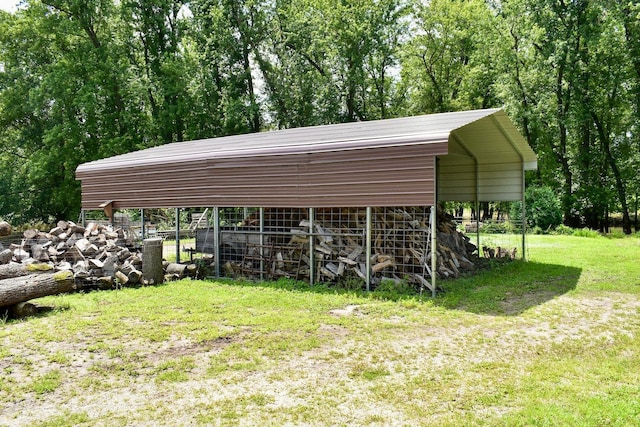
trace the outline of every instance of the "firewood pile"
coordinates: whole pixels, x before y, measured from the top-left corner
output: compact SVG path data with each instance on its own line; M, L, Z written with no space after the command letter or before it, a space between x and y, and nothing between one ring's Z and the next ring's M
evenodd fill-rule
M24 232L20 243L11 243L6 249L0 243L0 316L5 315L19 317L35 313L35 306L27 301L45 296L80 290L115 289L120 287L150 285L151 281L144 278L142 271L142 253L136 245L132 235L128 230L94 223L90 223L85 227L69 221L59 221L56 227L47 232L30 229ZM164 282L188 276L195 277L199 269L195 264L179 264L163 261Z
M253 276L258 272L269 278L286 276L302 280L308 279L311 261L310 252L310 239L313 239L316 281L327 282L338 282L355 278L366 280L366 245L364 233L366 226L366 210L361 208L318 209L312 228L304 210L297 210L279 214L276 208L265 210L265 230L277 230L286 227L287 236L277 235L270 237L262 247L253 244L247 245L242 260L225 262L226 274ZM370 260L373 284L378 286L384 279L399 282L405 280L418 288L431 287L431 229L429 223L430 208L413 207L409 208L374 208L372 214L372 252ZM452 216L439 209L437 217L437 256L436 273L438 278L454 278L475 268L476 248L464 234L458 231ZM256 218L246 218L244 224L255 224Z

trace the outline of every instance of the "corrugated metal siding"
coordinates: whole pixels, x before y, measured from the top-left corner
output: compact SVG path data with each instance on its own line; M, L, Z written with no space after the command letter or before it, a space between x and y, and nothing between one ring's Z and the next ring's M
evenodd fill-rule
M447 156L440 159L438 174L438 199L441 201L474 201L476 198L476 175L474 163L472 159L455 159L455 162Z
M83 209L96 209L103 202L112 200L114 208L138 208L208 206L321 207L344 206L398 206L412 201L415 205L432 205L434 201L434 160L436 155L446 151L446 142L399 147L268 157L262 158L214 159L186 164L177 162L173 165L166 164L159 168L148 167L130 168L105 179L101 170L83 174Z
M521 200L522 196L522 181L523 177L522 172L522 165L519 162L510 164L479 164L479 181L478 185L479 201L512 201Z
M521 173L523 162L526 169L535 167L536 157L502 110L476 110L396 119L292 129L169 144L80 165L75 175L82 181L82 205L84 209L97 209L103 202L112 201L114 208L225 206L303 207L429 205L434 203L435 157L440 158L439 197L443 200L475 200L476 158L479 165L504 165L504 175L492 175L494 168L482 169L479 192L482 200L516 200L521 198ZM517 165L520 177L513 175L513 165Z

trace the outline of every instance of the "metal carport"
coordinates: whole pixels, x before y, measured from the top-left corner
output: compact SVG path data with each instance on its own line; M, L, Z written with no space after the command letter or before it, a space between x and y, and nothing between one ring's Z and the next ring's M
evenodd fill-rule
M524 171L537 168L536 156L502 109L485 109L362 122L307 127L173 143L83 164L77 168L76 175L82 186L82 209L169 208L208 206L320 208L342 206L358 207L415 205L435 206L437 201L524 201Z

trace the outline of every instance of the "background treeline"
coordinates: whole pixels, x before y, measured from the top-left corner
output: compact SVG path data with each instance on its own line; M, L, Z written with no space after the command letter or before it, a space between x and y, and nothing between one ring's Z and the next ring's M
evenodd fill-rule
M539 170L527 177L530 186L550 187L559 196L565 224L602 229L611 213L621 215L625 231L631 232L638 206L640 149L640 5L627 0L415 0L195 0L186 2L166 0L27 0L16 14L0 13L0 215L15 222L78 217L80 197L74 171L79 163L170 142L271 129L469 109L504 106L539 157Z

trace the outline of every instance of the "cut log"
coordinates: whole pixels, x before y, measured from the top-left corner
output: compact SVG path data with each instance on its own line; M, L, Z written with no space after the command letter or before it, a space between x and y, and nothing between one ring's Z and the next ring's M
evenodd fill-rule
M13 255L15 259L19 262L21 262L29 258L30 256L29 252L24 250L20 248L13 250Z
M195 264L188 264L186 270L189 277L196 277L198 270L198 266Z
M166 274L176 274L180 276L180 277L184 276L187 265L183 264L173 263L169 263L165 269Z
M113 289L114 287L114 281L112 277L110 276L104 276L98 278L98 288L102 290L106 290Z
M38 233L38 231L34 229L28 229L24 231L23 234L24 239L29 240L34 240Z
M37 315L38 311L37 307L33 304L29 302L22 302L8 307L9 316L14 319L18 319L22 318Z
M0 265L9 263L13 257L13 251L9 249L6 249L0 252Z
M37 244L32 246L32 256L35 260L44 262L49 261L49 254L47 248L43 245L42 245Z
M394 266L394 261L391 259L385 259L385 260L376 264L371 268L374 273L380 272L386 268Z
M0 265L0 280L24 276L35 273L50 271L54 267L48 264L32 263L34 264L12 264Z
M4 221L0 221L0 237L2 237L11 235L11 230L12 232L11 226L8 222Z
M128 274L128 284L138 284L140 281L142 276L142 272L138 270L134 269L132 269Z
M8 306L17 304L25 301L50 295L54 295L73 291L75 288L75 284L72 272L65 271L65 272L33 274L25 276L0 280L0 306Z
M125 286L129 281L128 275L120 271L116 271L115 274L115 276L120 285Z

